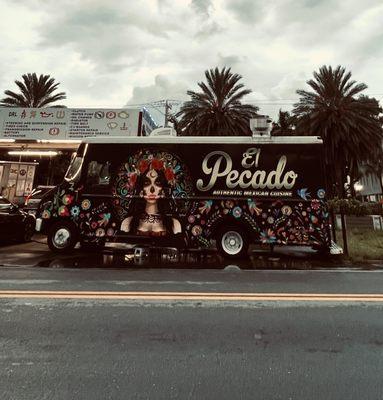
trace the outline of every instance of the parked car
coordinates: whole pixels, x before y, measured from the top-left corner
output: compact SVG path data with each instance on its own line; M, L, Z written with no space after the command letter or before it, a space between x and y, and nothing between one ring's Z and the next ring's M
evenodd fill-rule
M25 242L30 241L35 231L35 217L22 210L16 205L12 203L5 198L0 196L0 239L5 240L17 240Z
M39 205L42 199L52 191L55 187L56 186L36 186L38 187L34 188L30 194L26 199L24 205L23 210L32 215L36 215Z

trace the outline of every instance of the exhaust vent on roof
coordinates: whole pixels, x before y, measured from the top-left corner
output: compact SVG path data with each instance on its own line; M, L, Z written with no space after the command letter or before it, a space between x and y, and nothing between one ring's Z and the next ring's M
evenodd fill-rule
M177 134L175 130L171 127L160 127L162 128L157 128L150 132L150 136L177 136Z
M271 124L272 120L266 115L259 115L254 118L250 120L250 128L253 134L253 138L255 136L265 136L269 137L270 136L271 128Z

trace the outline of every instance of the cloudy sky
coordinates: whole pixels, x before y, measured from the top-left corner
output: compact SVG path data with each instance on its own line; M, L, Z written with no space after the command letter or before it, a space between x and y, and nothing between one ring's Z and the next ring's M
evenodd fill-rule
M122 107L128 104L141 104L163 99L186 100L186 89L196 89L196 83L204 79L204 71L209 68L227 66L243 76L243 83L254 91L246 100L259 106L261 112L275 116L280 108L287 110L297 97L295 90L303 87L314 71L324 64L341 65L352 71L354 79L369 85L368 93L383 101L383 0L120 0L0 0L1 12L0 91L16 88L13 81L28 72L49 74L56 78L67 95L66 106L71 107ZM161 124L161 114L153 112Z

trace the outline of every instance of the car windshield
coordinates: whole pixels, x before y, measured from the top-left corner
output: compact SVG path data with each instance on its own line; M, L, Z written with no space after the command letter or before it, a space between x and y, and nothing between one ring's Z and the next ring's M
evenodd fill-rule
M75 181L79 178L80 174L80 172L83 160L83 157L77 155L77 153L74 153L72 160L68 168L67 172L65 176L65 180L70 181Z

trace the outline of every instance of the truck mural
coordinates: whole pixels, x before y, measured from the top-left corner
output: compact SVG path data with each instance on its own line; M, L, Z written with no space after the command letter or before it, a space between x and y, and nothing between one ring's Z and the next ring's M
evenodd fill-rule
M139 140L132 138L126 143L82 143L69 169L65 182L59 186L53 199L43 203L40 216L40 230L48 232L48 242L53 251L65 251L79 240L84 244L102 245L107 241L139 242L143 240L157 245L172 246L179 248L212 246L213 242L226 257L239 257L244 256L250 243L266 243L272 245L300 244L325 249L331 245L329 217L325 199L325 181L321 159L322 145L319 139L309 137L294 143L294 138L285 138L280 142L274 138L259 143L252 138L237 138L238 142L229 143L219 138L198 138L198 142L190 142L190 138L176 138L168 140L148 138Z

